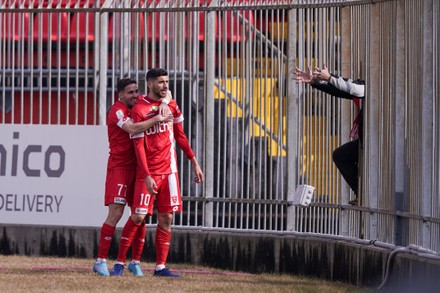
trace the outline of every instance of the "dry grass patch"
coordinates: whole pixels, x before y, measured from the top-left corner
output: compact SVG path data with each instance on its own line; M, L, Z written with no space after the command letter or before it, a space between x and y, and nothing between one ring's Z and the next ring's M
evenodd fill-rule
M6 256L0 255L0 291L5 292L151 292L155 291L184 292L299 292L324 292L328 293L353 292L365 292L367 291L340 283L328 282L322 280L289 275L267 274L251 274L230 272L197 266L177 264L170 264L171 270L182 274L182 278L177 279L171 278L160 278L152 276L153 263L143 263L145 278L134 277L127 269L122 277L100 277L91 271L94 260L88 259L59 258L16 256ZM110 261L108 265L113 265L114 261Z

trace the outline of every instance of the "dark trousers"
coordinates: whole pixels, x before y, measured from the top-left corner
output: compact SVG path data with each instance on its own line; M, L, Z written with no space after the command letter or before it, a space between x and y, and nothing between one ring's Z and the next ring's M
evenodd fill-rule
M353 191L357 196L358 190L359 152L359 139L357 139L344 144L333 151L333 161L343 177Z

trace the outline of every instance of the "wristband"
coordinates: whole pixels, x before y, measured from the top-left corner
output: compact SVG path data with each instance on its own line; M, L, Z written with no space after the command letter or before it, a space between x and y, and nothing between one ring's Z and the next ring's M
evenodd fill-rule
M164 104L168 105L170 101L166 99L162 99L162 103L166 103Z

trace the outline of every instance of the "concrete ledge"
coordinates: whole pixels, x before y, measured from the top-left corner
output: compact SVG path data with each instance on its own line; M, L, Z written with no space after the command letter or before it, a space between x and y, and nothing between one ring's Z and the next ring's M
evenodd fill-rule
M256 273L285 273L309 276L361 286L378 288L386 274L387 263L391 250L370 245L332 239L323 237L284 235L280 234L221 232L192 229L174 228L170 253L168 259L170 263L189 263L237 271ZM0 231L0 254L8 254L91 258L91 263L98 253L99 228L2 225ZM410 254L400 253L395 255L389 270L387 286L397 287L405 289L412 285L438 286L440 278L440 261L418 257ZM155 262L155 228L148 227L146 242L142 258L146 261ZM117 229L109 254L109 259L116 259L121 229Z

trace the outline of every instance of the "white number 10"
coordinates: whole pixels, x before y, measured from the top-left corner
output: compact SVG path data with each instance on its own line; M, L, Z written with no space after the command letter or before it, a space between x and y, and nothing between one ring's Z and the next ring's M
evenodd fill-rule
M150 201L150 197L151 197L149 193L146 194L142 193L141 192L141 196L140 205L143 206L148 206Z

